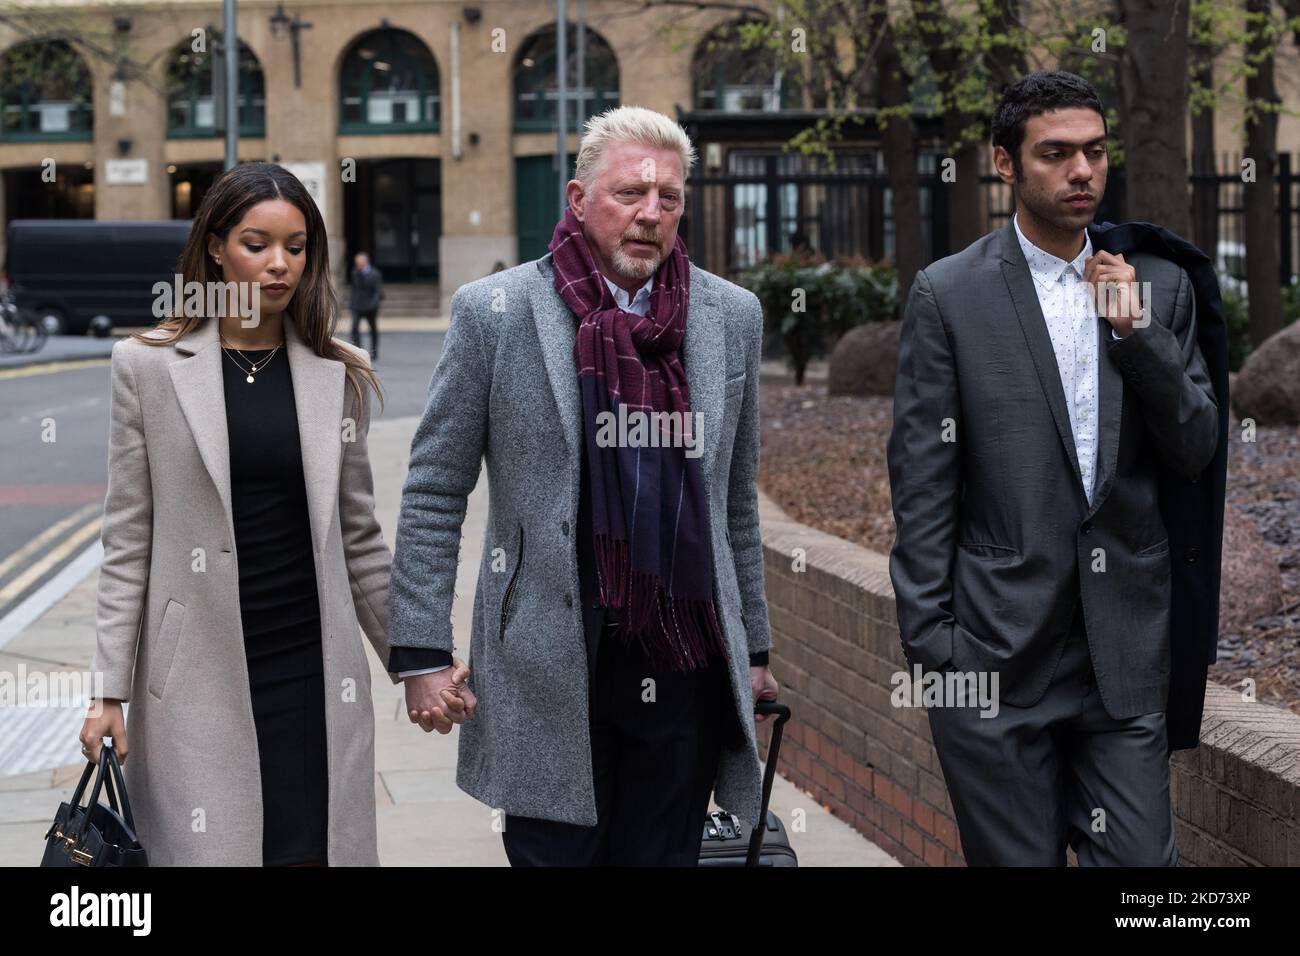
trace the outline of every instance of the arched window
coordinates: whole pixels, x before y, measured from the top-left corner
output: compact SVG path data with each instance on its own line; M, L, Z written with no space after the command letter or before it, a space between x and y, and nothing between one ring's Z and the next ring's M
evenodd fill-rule
M53 39L36 39L18 43L4 52L0 69L0 138L10 141L69 140L89 140L93 138L93 86L89 70L81 56L66 41Z
M223 108L219 96L214 96L214 89L221 90L224 79L223 58L217 55L222 39L219 31L208 31L205 50L195 51L191 40L185 40L176 47L167 67L167 138L187 138L210 137L218 134L219 110ZM238 132L241 137L265 136L265 102L263 73L255 54L240 40L238 76Z
M536 32L524 40L514 67L514 130L519 131L555 131L558 127L556 58L557 34L554 24ZM577 26L571 22L566 29L568 106L566 129L581 133L581 123L591 116L619 104L619 72L617 58L606 40L590 28L585 30L585 81L583 90L578 88Z
M436 61L426 45L410 32L394 29L380 29L365 34L354 43L343 60L340 76L340 133L437 132L439 123L439 81Z
M725 112L769 112L798 107L801 99L791 73L783 72L780 55L756 43L755 37L769 27L761 22L741 20L715 27L697 46L693 60L694 105L697 110L715 110Z

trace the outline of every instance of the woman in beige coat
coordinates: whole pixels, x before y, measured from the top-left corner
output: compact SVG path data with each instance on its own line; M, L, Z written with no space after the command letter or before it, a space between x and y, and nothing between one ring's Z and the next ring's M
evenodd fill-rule
M377 865L370 671L357 622L386 666L389 553L375 515L367 442L371 388L379 388L365 352L331 337L338 308L330 282L325 228L315 203L294 175L274 164L238 165L219 178L204 198L180 264L184 283L201 282L204 296L174 303L157 329L121 341L113 348L111 434L93 673L102 673L103 689L82 729L83 753L95 760L104 735L130 760L123 767L141 841L154 865ZM222 310L208 291L229 297ZM121 703L130 701L125 727Z

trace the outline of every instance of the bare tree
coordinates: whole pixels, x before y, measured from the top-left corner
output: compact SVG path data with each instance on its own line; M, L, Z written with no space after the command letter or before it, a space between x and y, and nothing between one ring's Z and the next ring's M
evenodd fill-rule
M1190 11L1189 74L1189 107L1191 111L1191 157L1193 174L1191 239L1203 250L1213 257L1217 243L1219 193L1217 179L1215 124L1217 98L1220 94L1215 84L1215 62L1226 46L1219 28L1225 8L1211 0L1193 0Z
M1156 222L1181 235L1189 234L1189 217L1186 173L1188 166L1185 126L1188 107L1188 65L1189 0L1119 0L1120 19L1126 36L1119 58L1121 86L1120 113L1125 142L1125 177L1127 212L1131 218Z
M160 54L143 61L135 59L130 53L130 30L118 29L125 17L107 18L97 11L64 7L46 7L0 0L0 23L9 28L21 39L63 41L78 54L89 59L111 64L120 79L143 84L157 91L162 89L153 69ZM49 80L49 64L31 61L17 66L21 70L31 69L32 73L9 74L12 80L30 81ZM10 62L11 71L18 64Z
M1274 79L1274 50L1279 32L1273 21L1271 0L1246 0L1246 61L1249 67L1245 83L1247 101L1246 138L1247 161L1253 164L1254 178L1243 191L1243 225L1246 250L1246 270L1249 300L1249 324L1251 344L1256 347L1282 328L1282 314L1276 197L1277 183L1277 114L1280 103Z
M961 16L946 10L944 0L912 0L914 28L924 47L938 96L936 105L942 117L946 150L953 163L953 188L941 181L935 188L947 190L947 225L950 248L958 251L978 239L985 231L985 217L979 181L982 171L981 157L987 153L991 114L1002 91L1026 71L1024 49L1029 34L1020 27L1019 0L984 0Z

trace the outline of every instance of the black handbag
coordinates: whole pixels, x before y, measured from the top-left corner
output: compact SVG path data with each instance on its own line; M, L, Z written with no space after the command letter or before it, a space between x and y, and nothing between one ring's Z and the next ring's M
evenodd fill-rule
M148 865L146 852L138 840L121 769L113 747L105 742L102 748L96 777L89 803L83 808L80 804L91 774L97 766L89 760L71 800L60 805L52 825L45 835L46 844L41 867L120 867ZM110 806L106 807L98 803L101 790L106 787Z

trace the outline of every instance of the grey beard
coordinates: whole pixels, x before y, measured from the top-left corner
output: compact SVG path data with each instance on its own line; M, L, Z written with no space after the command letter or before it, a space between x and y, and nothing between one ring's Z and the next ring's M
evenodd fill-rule
M628 256L619 245L613 252L611 263L616 272L627 278L645 280L656 272L661 262L661 257L657 254L650 258Z

